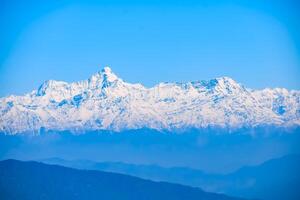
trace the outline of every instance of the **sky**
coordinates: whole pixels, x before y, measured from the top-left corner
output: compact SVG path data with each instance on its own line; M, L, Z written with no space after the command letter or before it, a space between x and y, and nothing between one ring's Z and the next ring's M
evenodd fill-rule
M260 89L268 87L284 87L290 89L300 89L300 4L293 0L279 1L264 1L260 0L246 1L229 0L179 1L155 1L133 1L107 0L103 1L87 0L55 0L51 1L23 0L0 0L0 96L6 96L12 94L20 95L31 91L47 80L51 79L72 82L86 79L106 66L110 66L115 73L125 81L134 83L138 82L150 87L160 82L181 82L210 79L223 76L229 76L249 88Z

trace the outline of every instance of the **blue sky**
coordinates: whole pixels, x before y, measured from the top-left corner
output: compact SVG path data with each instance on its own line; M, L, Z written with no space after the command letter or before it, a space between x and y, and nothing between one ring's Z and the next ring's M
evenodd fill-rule
M229 76L249 87L258 89L268 87L285 87L289 89L300 89L300 5L295 1L233 1L181 1L109 1L81 0L42 1L30 0L26 1L2 0L0 8L0 96L5 96L11 94L22 94L38 87L44 80L53 79L57 80L74 81L85 79L108 64L118 76L129 82L139 82L147 86L152 86L159 82L166 81L181 81L204 80L222 76Z

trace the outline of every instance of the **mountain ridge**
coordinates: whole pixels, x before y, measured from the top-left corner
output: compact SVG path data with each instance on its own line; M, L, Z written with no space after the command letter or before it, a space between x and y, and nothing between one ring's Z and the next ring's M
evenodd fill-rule
M89 79L70 83L52 80L46 81L36 90L22 96L11 96L0 98L0 131L10 135L24 132L39 133L41 128L48 130L70 130L75 133L87 130L110 130L118 132L124 130L145 128L174 131L192 128L204 128L211 127L235 129L236 128L265 126L292 127L300 125L300 91L293 90L289 91L283 88L256 90L248 89L228 77L222 77L206 81L196 81L184 83L159 83L153 87L147 88L140 84L133 84L125 82L114 74L108 66L93 75Z
M186 167L162 167L158 165L141 165L119 162L98 162L87 160L66 160L59 158L52 158L40 160L41 162L49 164L54 164L81 169L89 169L105 171L130 175L156 181L163 181L182 184L201 188L208 192L223 193L231 196L235 196L250 199L280 200L281 199L299 199L299 195L297 192L296 185L290 185L295 182L295 183L300 181L300 176L298 172L300 165L300 154L291 154L270 159L255 165L246 165L232 172L223 174L217 173L208 173L202 170ZM288 190L283 188L289 185L290 189Z
M81 170L55 165L49 165L32 161L19 161L10 159L8 160L0 161L0 183L1 199L77 199L121 199L125 200L144 199L181 199L230 200L237 200L242 198L230 197L222 194L210 193L204 191L198 188L164 182L156 182L131 176L114 173L91 170Z

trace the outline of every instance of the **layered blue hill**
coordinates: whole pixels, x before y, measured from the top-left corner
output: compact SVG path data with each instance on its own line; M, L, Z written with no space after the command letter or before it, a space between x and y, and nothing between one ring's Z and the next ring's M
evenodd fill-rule
M30 200L34 199L53 200L57 199L72 200L94 199L109 200L161 200L165 199L180 200L237 200L237 198L229 197L224 195L205 192L201 189L163 182L154 182L130 176L113 173L87 170L80 170L54 165L49 165L36 162L25 162L14 160L5 160L0 162L0 194L2 200L11 200L15 199Z
M190 168L178 167L167 168L154 165L137 165L118 162L96 162L85 160L77 160L69 161L57 158L42 160L46 163L57 164L82 169L90 169L121 173L158 181L164 181L199 187L211 192L221 192L230 195L253 199L276 200L287 199L292 200L296 200L300 199L300 194L297 187L300 185L300 155L289 155L280 158L267 161L259 165L254 166L244 167L234 172L227 174L212 174L206 173L200 170Z

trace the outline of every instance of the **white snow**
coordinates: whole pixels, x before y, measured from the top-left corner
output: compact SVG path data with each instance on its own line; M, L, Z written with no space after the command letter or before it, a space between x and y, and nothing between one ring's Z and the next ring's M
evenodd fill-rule
M255 90L247 89L229 77L223 77L205 81L198 81L183 83L161 83L151 88L147 88L140 84L130 84L117 77L108 66L101 71L92 76L88 80L71 83L51 80L44 83L36 90L23 96L11 96L0 98L0 131L9 134L14 134L26 132L37 132L42 128L54 130L68 130L72 131L81 130L106 130L121 131L127 129L149 128L160 130L179 130L187 128L204 128L213 126L223 128L234 128L264 126L268 125L281 127L300 126L300 91L281 89L277 88L273 89Z

